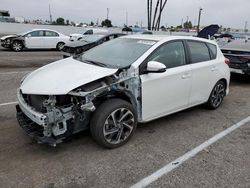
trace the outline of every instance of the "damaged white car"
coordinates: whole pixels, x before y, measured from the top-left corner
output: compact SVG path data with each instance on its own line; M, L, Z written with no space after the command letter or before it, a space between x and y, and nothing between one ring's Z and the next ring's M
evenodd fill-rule
M92 49L76 59L70 58L61 60L43 67L33 72L24 78L18 92L17 118L20 125L29 135L40 142L54 146L73 134L90 128L94 140L101 145L108 148L118 147L126 143L134 133L138 122L147 122L178 111L197 105L205 103L211 109L217 109L221 104L224 97L229 91L230 72L225 58L218 47L214 42L193 37L156 36L150 35L134 35L116 39Z

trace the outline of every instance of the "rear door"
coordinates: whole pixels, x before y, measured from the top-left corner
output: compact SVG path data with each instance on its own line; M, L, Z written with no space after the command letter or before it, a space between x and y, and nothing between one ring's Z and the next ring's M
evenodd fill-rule
M192 77L191 81L192 83L192 87L190 97L190 102L189 100L190 106L192 106L198 104L203 103L207 101L212 90L216 83L219 79L219 70L218 60L216 60L217 52L217 46L208 43L188 40L186 44L189 50L190 58L191 62L190 66L192 71L191 70Z
M57 45L59 41L59 34L55 32L51 31L47 31L46 29L45 33L44 42L44 48L56 48Z
M190 76L191 76L190 70L190 66L186 62L186 55L183 43L182 41L173 41L164 44L154 51L145 62L154 61L160 62L166 65L167 69L165 73L149 73L140 75L141 80L142 106L142 120L147 121L169 114L178 111L187 107L189 99L191 84Z
M27 34L26 33L25 40L25 45L26 47L31 49L32 48L44 48L44 31L42 30L36 30L38 31L33 31Z

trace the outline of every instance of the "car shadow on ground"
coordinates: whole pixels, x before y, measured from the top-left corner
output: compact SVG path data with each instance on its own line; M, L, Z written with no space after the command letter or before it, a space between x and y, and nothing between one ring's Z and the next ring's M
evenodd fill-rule
M75 134L71 136L55 147L50 146L45 144L37 144L36 141L31 141L29 145L33 145L35 150L43 150L39 152L44 152L48 154L58 153L62 152L66 152L68 150L72 150L83 147L83 145L91 151L101 151L110 150L108 149L103 147L94 142L92 138L90 130L89 129ZM139 139L135 137L137 132L141 132L153 134L163 127L169 126L173 126L171 122L176 121L177 123L180 119L184 119L197 112L198 111L207 112L208 110L203 106L205 105L198 105L200 106L193 107L164 117L145 123L139 123L136 130L135 134L132 139ZM126 145L130 143L129 141L128 143L124 145ZM183 125L179 125L177 126L181 126Z
M250 75L243 75L235 74L231 74L231 84L238 85L246 85L250 84Z

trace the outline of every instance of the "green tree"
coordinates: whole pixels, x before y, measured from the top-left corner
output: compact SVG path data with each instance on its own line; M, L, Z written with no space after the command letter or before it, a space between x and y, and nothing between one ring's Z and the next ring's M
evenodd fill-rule
M104 22L103 20L101 25L104 27L104 26L108 27L112 27L112 23L111 20L107 19L104 20Z
M182 29L182 25L179 25L175 28L179 29Z
M56 19L56 24L59 25L65 25L64 18L60 17Z
M187 22L184 23L184 28L187 29L192 29L193 26L191 21Z
M94 22L92 21L91 20L90 26L94 26Z

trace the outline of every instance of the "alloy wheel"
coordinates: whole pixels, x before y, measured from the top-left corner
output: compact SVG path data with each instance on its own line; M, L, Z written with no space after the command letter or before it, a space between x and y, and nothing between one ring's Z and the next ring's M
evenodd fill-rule
M126 140L130 135L132 132L134 128L135 123L135 119L133 114L129 109L123 108L119 108L111 113L106 120L104 125L103 128L103 134L106 141L107 142L111 144L119 144Z
M21 51L22 47L22 44L18 42L14 42L12 47L14 51Z
M214 107L218 107L222 102L225 95L225 87L224 85L220 83L221 84L216 85L212 93L211 100L211 102Z

